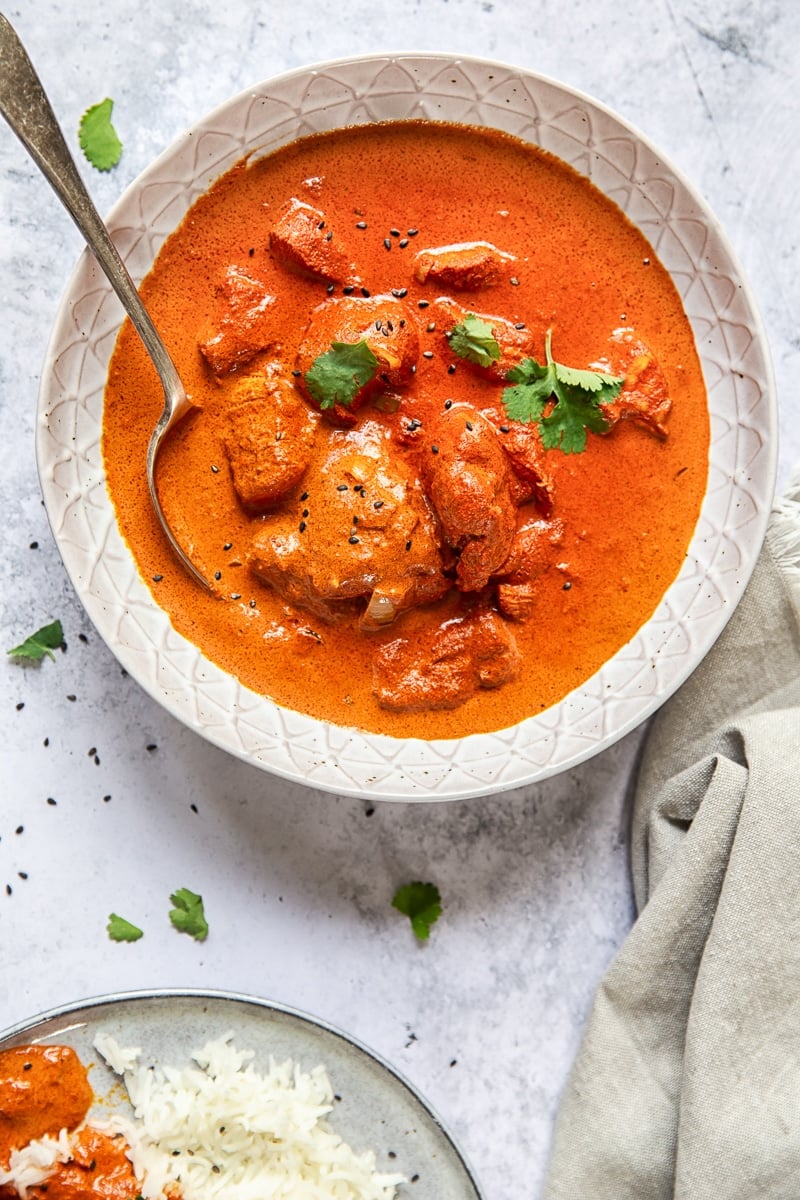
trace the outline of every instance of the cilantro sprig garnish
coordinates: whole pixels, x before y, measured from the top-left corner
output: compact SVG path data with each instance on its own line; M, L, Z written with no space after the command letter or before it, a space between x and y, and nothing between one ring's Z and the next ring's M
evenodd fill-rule
M493 362L499 360L501 353L499 345L495 338L492 326L474 314L468 313L463 321L453 327L447 335L450 348L457 355L483 367L488 367Z
M442 913L441 896L435 884L419 882L413 882L402 886L398 889L392 901L393 907L403 914L409 917L414 933L419 940L427 940L432 926Z
M558 448L565 453L579 453L585 450L588 430L600 434L609 427L600 406L615 400L625 380L602 372L568 367L555 361L551 352L551 330L547 331L545 344L546 364L540 364L535 358L527 358L508 372L507 378L514 386L505 388L502 399L509 419L527 423L537 422L544 447L548 449Z
M170 896L171 903L175 906L169 913L169 917L172 924L177 930L188 934L198 941L204 941L208 934L209 928L205 917L202 897L186 888L181 888Z
M46 655L54 659L53 650L60 648L63 643L63 628L59 619L42 627L17 646L8 650L7 654L13 658L39 661Z
M112 912L109 917L108 923L106 929L110 939L119 942L133 942L138 940L144 935L141 929L117 914Z
M78 134L79 142L86 158L98 170L107 171L117 165L122 153L122 144L111 122L111 115L113 108L113 100L107 98L86 110L81 119Z
M332 342L330 350L317 357L305 375L305 381L310 394L322 410L332 408L337 404L350 405L359 391L374 378L380 362L364 339L356 343Z

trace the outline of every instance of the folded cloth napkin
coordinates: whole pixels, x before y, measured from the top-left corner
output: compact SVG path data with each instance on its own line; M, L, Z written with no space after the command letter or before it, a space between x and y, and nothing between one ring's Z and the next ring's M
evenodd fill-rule
M766 543L746 592L727 628L701 666L655 718L646 741L633 801L631 864L639 918L600 985L584 1038L560 1104L543 1200L797 1200L800 1195L800 471L772 512Z

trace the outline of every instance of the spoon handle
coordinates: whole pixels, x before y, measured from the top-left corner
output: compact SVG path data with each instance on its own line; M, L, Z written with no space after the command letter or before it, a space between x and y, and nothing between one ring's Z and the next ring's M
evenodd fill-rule
M138 291L89 195L66 143L46 94L25 49L7 19L0 12L0 112L27 149L65 206L106 275L154 362L172 409L189 407L177 370L139 295Z

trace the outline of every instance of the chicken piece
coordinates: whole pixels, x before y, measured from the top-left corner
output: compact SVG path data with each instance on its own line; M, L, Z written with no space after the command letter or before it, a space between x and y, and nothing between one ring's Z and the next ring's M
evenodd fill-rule
M488 286L496 282L505 266L515 261L515 256L499 250L489 242L477 241L421 250L414 257L414 278L421 283L429 281L445 287L460 290L473 290Z
M295 198L288 202L270 233L269 242L273 257L285 268L310 277L341 283L358 283L358 275L343 243L327 225L325 215L318 209Z
M602 370L617 376L624 375L625 381L620 392L615 400L600 407L611 428L621 419L630 418L644 425L663 440L669 435L665 422L671 409L671 401L666 378L657 360L645 343L638 338L633 329L622 328L615 331L611 337L608 355L597 363L592 364L592 368Z
M513 499L510 468L493 429L475 409L465 404L456 404L431 420L426 429L428 445L422 452L422 473L428 495L439 518L448 544L460 554L456 575L459 588L464 591L480 591L509 555L516 525L516 511Z
M265 371L242 379L235 389L225 444L236 492L244 506L258 508L276 504L299 483L311 458L319 418L288 381L282 378L277 367L272 363Z
M229 265L215 289L214 312L201 331L198 341L199 347L215 376L221 377L247 363L259 352L269 348L273 343L269 311L276 298L268 292L263 282L250 276L234 265Z
M254 540L248 563L255 574L291 603L333 623L367 604L360 623L367 631L390 623L401 610L439 600L452 585L444 574L439 531L419 481L398 454L390 455L384 431L378 423L364 422L358 430L335 433L305 476L305 492L297 510L266 522Z
M406 306L394 297L382 295L368 298L344 297L325 302L313 311L297 354L296 368L300 371L304 389L313 403L318 403L308 390L305 375L318 357L330 351L333 341L355 345L364 340L379 361L374 377L359 389L349 405L338 402L324 414L336 424L353 425L356 421L356 410L373 394L402 388L410 382L419 353L419 339L416 321Z
M478 374L505 382L507 372L527 358L536 356L538 347L537 337L520 322L515 323L503 317L477 312L454 301L448 297L442 297L432 303L430 309L445 340L445 352L452 353L454 361L466 364ZM462 323L468 315L475 316L490 327L500 350L500 357L486 366L456 355L449 346L449 335L455 326Z
M112 1136L90 1126L86 1126L78 1132L73 1143L72 1156L68 1161L57 1163L48 1178L41 1185L27 1186L28 1200L100 1200L111 1197L115 1200L133 1200L142 1193L131 1162L127 1157L125 1139Z
M545 453L537 425L509 420L499 403L496 408L482 410L482 414L497 432L499 443L509 460L512 468L512 493L516 504L520 505L533 498L544 515L549 515L552 510L554 494L554 482L551 474L547 469Z
M416 712L459 707L479 690L496 688L517 677L521 666L521 657L510 629L494 611L484 610L450 620L431 633L414 639L398 638L382 646L373 659L373 694L381 707L395 711Z
M513 620L520 621L528 619L531 615L540 577L553 565L554 550L562 544L564 531L562 522L538 520L521 527L516 533L509 556L496 575L498 607L503 615Z

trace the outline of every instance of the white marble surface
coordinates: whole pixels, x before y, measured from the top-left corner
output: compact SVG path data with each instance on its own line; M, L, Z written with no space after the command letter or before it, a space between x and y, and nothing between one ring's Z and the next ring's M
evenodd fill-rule
M64 622L68 651L37 667L0 664L0 1027L85 996L130 988L184 986L237 989L303 1008L355 1033L408 1075L456 1132L490 1200L513 1200L538 1193L557 1100L597 981L631 922L624 798L642 733L634 734L592 762L543 784L492 798L435 806L372 805L289 786L227 757L172 720L126 676L90 626L66 579L41 506L33 449L34 408L41 361L60 294L80 249L80 238L12 134L0 127L0 372L5 455L0 484L2 575L0 628L5 648L56 616ZM793 386L800 363L796 196L800 193L800 8L777 0L661 0L623 7L608 0L546 0L527 8L510 0L433 0L390 6L318 0L314 10L286 2L142 0L32 0L5 9L30 51L70 139L86 106L110 94L126 153L108 177L84 168L101 212L186 125L237 90L289 67L357 51L431 49L483 54L541 71L588 91L645 131L703 192L728 230L767 324L781 403L781 479L800 456L800 405ZM436 880L446 908L428 946L419 946L389 902L396 886L412 877ZM169 893L181 885L203 893L212 932L203 946L175 933L168 923ZM146 936L133 946L109 943L104 924L113 909L144 927Z

